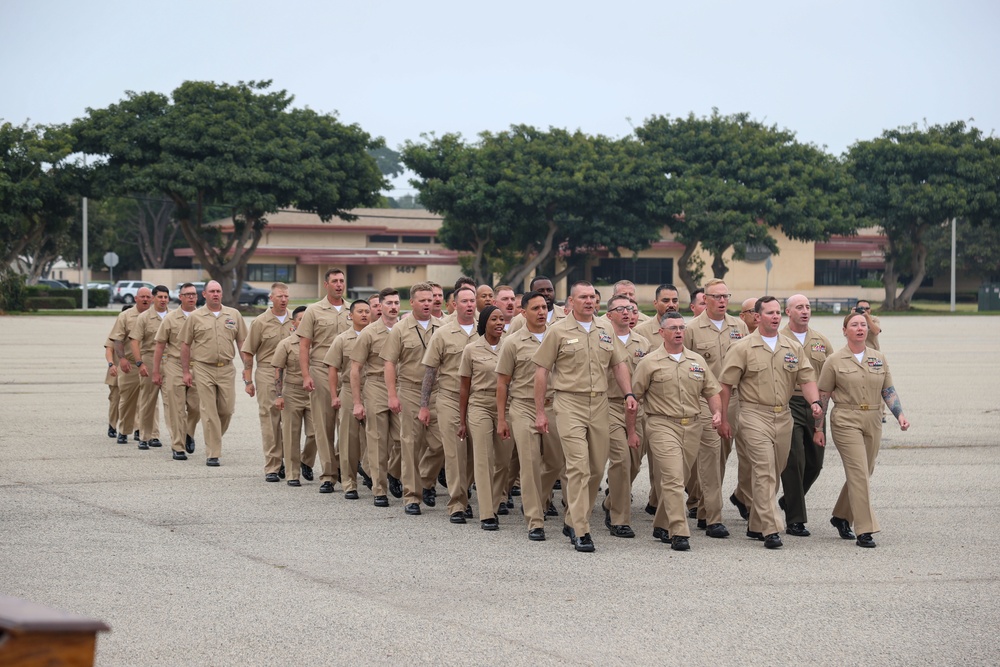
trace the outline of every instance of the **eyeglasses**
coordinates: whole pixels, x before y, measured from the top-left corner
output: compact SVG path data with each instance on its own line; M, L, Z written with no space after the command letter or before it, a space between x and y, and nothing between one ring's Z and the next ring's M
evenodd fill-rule
M706 292L705 296L715 299L723 300L723 299L727 300L731 299L732 295L731 293L721 294L707 294Z
M197 296L197 292L190 292L188 293L180 293L179 296L182 297L193 297Z
M741 312L741 316L742 314L755 313L756 311L752 309L748 309L746 310L742 310Z
M866 311L870 311L871 309L871 307L865 307L859 306L856 308L862 310Z
M621 306L612 308L607 312L623 312L636 313L638 312L638 308L631 306Z
M673 326L661 327L667 331L676 332L683 331L686 329L686 325L681 325L677 326Z

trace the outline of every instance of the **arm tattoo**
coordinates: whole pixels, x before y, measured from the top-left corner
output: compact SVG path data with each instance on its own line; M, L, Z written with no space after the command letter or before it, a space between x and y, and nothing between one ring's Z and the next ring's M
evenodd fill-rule
M253 357L249 355L244 355L244 370L248 371L252 371L252 363Z
M284 368L279 368L278 371L275 382L275 386L276 392L279 397L282 396L283 386Z
M823 413L820 417L815 419L815 427L825 431L825 418L829 407L830 393L820 391L820 401Z
M114 352L120 359L125 357L124 342L116 340L113 343Z
M420 407L428 407L431 394L433 390L433 386L436 379L437 370L433 368L427 367L425 373L424 378L422 383Z
M885 403L897 420L902 413L902 409L900 400L893 386L890 386L882 391L882 396Z

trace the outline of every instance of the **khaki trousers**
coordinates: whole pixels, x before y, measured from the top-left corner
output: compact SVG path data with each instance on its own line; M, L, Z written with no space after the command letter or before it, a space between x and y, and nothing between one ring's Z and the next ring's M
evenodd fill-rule
M365 449L366 435L364 427L351 413L353 402L353 396L349 385L340 387L339 396L341 403L341 416L338 429L339 455L342 483L344 491L357 490L358 467Z
M495 393L482 391L472 393L469 399L467 422L468 437L472 442L474 461L474 475L480 520L494 518L500 501L498 497L500 492L496 470L496 453L501 441L497 432L497 424L498 420Z
M609 450L608 481L609 493L603 504L603 508L610 511L612 525L631 525L631 497L632 485L640 469L643 452L643 446L633 449L628 446L625 422L625 411L623 401L609 402ZM640 413L636 420L636 428L640 443L644 442L644 416Z
M141 441L147 441L160 438L158 398L161 400L161 388L152 382L152 360L144 361L144 367L149 368L150 377L139 376L138 418Z
M698 511L698 519L704 519L707 525L722 523L722 510L724 503L722 495L722 483L724 479L726 463L732 448L732 440L724 440L711 425L711 413L706 400L701 399L701 440L696 463L701 492L701 500ZM739 409L739 402L734 396L730 402L727 418L731 425L738 427Z
M264 473L278 473L282 464L282 438L281 411L275 407L276 395L274 368L269 364L258 364L254 374L256 390L255 394L258 405L258 415L260 423L262 438L262 447L264 458Z
M161 362L161 371L163 382L161 389L171 435L171 449L179 453L185 451L186 436L194 437L200 415L200 407L196 383L189 388L183 382L183 371L179 360L164 356ZM191 362L192 373L196 370L196 364Z
M689 418L687 425L680 420L660 415L647 415L647 436L650 459L656 461L659 483L659 502L654 520L654 527L666 529L670 536L690 537L686 513L684 482L695 463L700 446L702 431L700 417Z
M119 434L131 435L138 427L139 423L137 418L140 387L140 377L137 369L133 364L129 373L124 373L119 369L118 375L119 403L119 413L118 430Z
M119 422L119 403L120 401L119 390L116 377L113 384L108 384L109 394L108 424L117 430Z
M784 529L784 523L777 510L776 499L779 475L786 465L791 438L792 418L786 406L782 411L775 413L772 407L743 403L740 413L740 426L751 472L751 498L748 530L767 535L780 532Z
M802 396L792 396L789 405L793 420L793 425L789 453L786 465L781 474L781 483L784 493L785 517L786 523L808 523L805 497L810 488L818 478L823 466L825 448L817 446L812 439L815 426L815 421L809 404Z
M513 478L511 471L511 464L514 457L515 444L513 438L508 439L498 439L494 454L494 478L493 482L494 500L498 506L508 498ZM509 425L510 419L509 412L505 416Z
M564 496L567 502L566 523L573 528L578 538L590 533L590 518L608 459L608 420L600 418L608 413L608 402L605 392L594 395L555 391L554 410L566 464L567 483L564 487Z
M281 419L283 455L286 466L286 479L291 480L299 480L304 455L300 451L300 446L303 428L311 418L311 405L309 392L305 391L302 385L284 382L282 392L285 404Z
M520 463L521 498L528 529L544 528L544 514L554 482L554 476L546 488L543 478L544 436L538 433L534 426L536 417L533 399L513 399L510 404L508 420ZM554 420L550 424L550 429L554 430ZM558 457L562 458L561 448ZM555 449L550 445L549 450Z
M846 480L833 510L833 516L852 523L857 534L880 532L880 527L871 504L870 495L870 477L873 472L880 446L882 427L880 410L863 411L844 409L835 406L831 414L831 435L843 462Z
M398 383L397 393L401 406L401 440L400 444L401 472L404 493L403 498L405 504L422 503L422 492L424 488L435 489L437 470L430 481L422 478L420 464L426 450L443 451L436 407L436 394L432 393L429 404L430 424L426 427L418 419L421 397L421 385L400 379Z
M324 364L310 364L310 374L314 382L314 389L310 394L310 405L314 430L322 472L320 478L321 482L329 481L336 484L339 471L339 461L336 451L337 411L332 406L332 397L329 384L328 367Z
M373 482L372 492L376 496L387 496L388 477L391 471L390 452L394 441L399 442L401 435L401 421L399 416L388 409L388 397L384 379L379 376L371 376L366 379L363 391L363 402L366 412L365 424L368 454L368 472Z
M474 460L471 438L467 437L461 439L457 437L460 424L459 393L439 388L436 401L438 422L444 456L444 463L448 485L449 499L447 511L449 515L463 511L469 504L468 492L473 477L470 473L470 465Z
M219 367L214 364L192 362L197 366L193 374L198 393L203 433L206 449L206 458L220 458L222 449L222 437L228 429L235 407L235 370L231 362Z

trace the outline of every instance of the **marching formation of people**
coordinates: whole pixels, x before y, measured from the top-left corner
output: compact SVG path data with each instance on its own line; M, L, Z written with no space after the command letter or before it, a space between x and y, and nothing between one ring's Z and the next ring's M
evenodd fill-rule
M426 281L410 287L410 313L400 318L400 293L389 287L368 299L346 302L346 273L332 268L324 276L325 297L289 312L289 286L273 283L270 308L248 326L238 310L222 305L222 286L214 280L205 284L203 308L193 283L180 287L180 308L168 310L169 292L165 286L139 289L134 306L119 315L105 345L109 394L108 435L124 445L132 434L140 449L160 448L158 404L163 401L173 460L183 461L196 451L195 428L201 421L207 466L221 466L222 442L235 410L237 363L247 395L257 398L266 482L298 487L319 475L319 493L332 494L340 483L345 500L360 500L360 485L371 490L374 507L390 507L389 495L401 500L407 516L437 506L439 485L447 489L446 516L455 525L477 518L483 530L497 531L519 494L529 541L546 540L545 520L559 516L555 491L561 491L562 532L578 552L595 551L590 518L604 482L603 523L613 537L632 538L633 484L646 457L650 489L645 511L653 516L653 536L680 552L690 549L691 521L710 539L730 536L722 518L726 464L735 447L739 479L729 499L747 522L746 535L772 549L782 547L781 533L808 538L806 496L823 468L829 409L830 435L844 463L846 480L829 521L843 538L870 548L879 529L868 491L887 407L905 432L909 425L878 342L879 323L864 300L843 319L846 346L840 349L810 326L810 299L797 293L784 302L788 323L782 328L782 306L773 295L744 301L737 317L728 313L731 295L725 281L713 278L691 295L691 319L680 314L678 289L667 283L656 288L652 318L640 312L632 282L618 281L599 316L601 294L588 282L573 283L565 306L555 304L552 280L536 275L525 295L504 284L495 288L461 277L448 297L440 285Z

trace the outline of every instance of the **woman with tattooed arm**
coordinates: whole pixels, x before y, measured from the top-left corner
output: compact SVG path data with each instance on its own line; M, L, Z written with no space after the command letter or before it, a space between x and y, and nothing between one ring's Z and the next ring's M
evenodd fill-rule
M902 410L899 398L894 388L888 364L881 352L865 346L869 328L864 314L853 312L845 317L843 330L848 345L829 357L822 371L818 384L821 402L825 411L832 394L834 398L834 408L830 416L831 434L843 461L846 477L846 482L834 507L831 522L838 530L842 539L855 539L859 547L874 548L876 544L871 535L881 530L871 505L869 485L881 441L882 423L878 406L882 400L898 421L902 430L906 431L910 425ZM814 442L820 446L826 445L821 418L816 424Z

